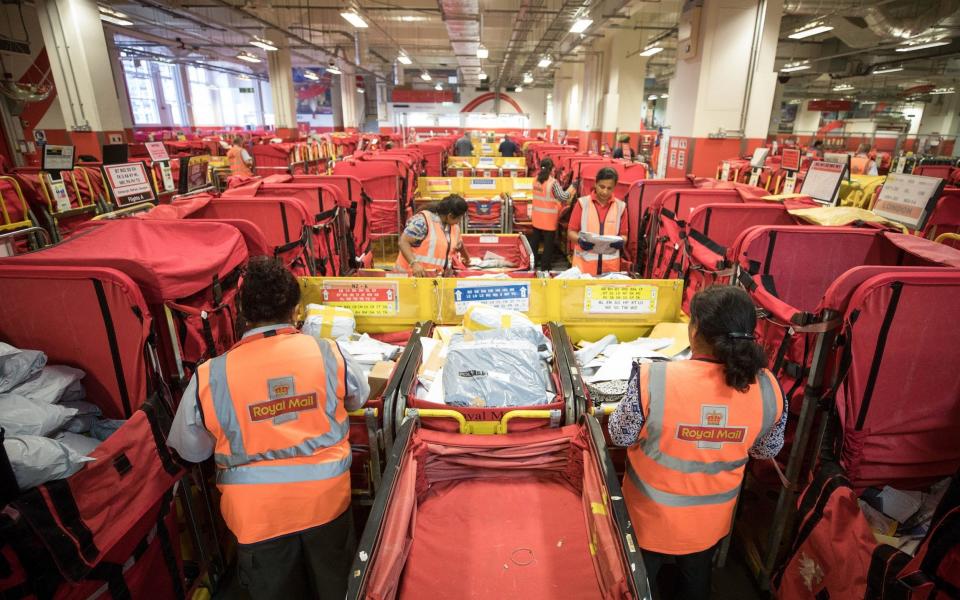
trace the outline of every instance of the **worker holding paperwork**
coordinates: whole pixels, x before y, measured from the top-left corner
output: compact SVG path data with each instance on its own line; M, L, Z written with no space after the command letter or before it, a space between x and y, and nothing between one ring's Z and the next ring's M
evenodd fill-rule
M620 261L626 238L628 227L626 204L621 200L614 198L613 194L618 178L617 172L612 168L602 168L597 174L593 191L590 195L579 198L573 207L568 228L568 239L574 246L573 266L577 267L584 273L598 275L621 270Z

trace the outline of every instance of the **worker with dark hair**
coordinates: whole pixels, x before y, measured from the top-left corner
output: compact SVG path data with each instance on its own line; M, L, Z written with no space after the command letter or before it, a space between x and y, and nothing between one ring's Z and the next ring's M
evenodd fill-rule
M540 169L533 184L532 199L532 230L530 242L534 255L534 264L540 265L540 269L547 271L552 268L558 223L561 209L573 196L576 188L572 185L565 191L554 175L554 162L549 158L544 158L540 164ZM538 253L542 241L543 247L543 253Z
M200 462L214 456L223 518L238 542L239 581L252 598L286 600L309 597L327 599L344 598L356 541L352 516L348 412L364 406L370 389L360 367L334 341L301 334L292 324L301 296L296 278L276 259L258 256L249 261L239 295L240 309L250 328L239 342L226 353L200 365L186 387L168 437L168 445L187 461Z
M251 168L253 164L252 158L243 145L243 138L240 136L235 136L231 146L226 155L231 174L233 176L243 176L248 177L252 176Z
M613 151L612 157L616 159L623 159L632 160L635 158L636 154L634 150L630 145L630 135L623 135L619 138L617 147Z
M418 277L441 276L445 270L451 267L454 253L459 253L465 265L469 265L470 258L461 241L459 222L467 211L467 203L460 195L452 194L414 215L407 223L399 240L399 252L395 268L395 272L405 272Z
M503 140L497 149L502 157L512 157L516 156L519 150L517 144L511 140L509 136L505 134Z
M461 157L472 156L474 150L472 142L466 131L464 131L459 139L457 139L454 146L454 156Z
M620 271L621 267L620 260L628 229L628 222L626 206L622 200L614 198L614 191L618 178L617 170L605 166L597 172L593 191L590 195L581 197L573 207L568 226L568 242L575 244L574 251L573 264L583 272L592 275ZM588 237L600 235L607 236L619 236L620 239L612 244L612 252L603 254L594 253L595 244Z
M623 491L632 523L644 524L634 529L650 583L656 588L657 573L668 555L675 558L681 578L675 597L690 600L705 600L709 597L712 560L716 546L730 531L748 457L771 459L782 449L788 409L777 380L765 366L767 362L762 347L755 341L756 309L747 293L734 286L713 286L697 293L691 301L688 331L692 360L634 364L627 392L611 416L608 428L613 443L628 447Z

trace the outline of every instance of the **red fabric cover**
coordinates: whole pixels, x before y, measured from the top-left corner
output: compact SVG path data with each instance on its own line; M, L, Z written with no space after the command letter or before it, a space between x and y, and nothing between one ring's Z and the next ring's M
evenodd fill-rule
M935 522L912 560L907 564L899 575L900 580L911 589L911 600L933 600L960 589L960 506L955 506ZM924 581L917 586L916 580ZM930 556L934 552L938 556Z
M639 264L638 258L640 241L644 228L642 220L660 192L666 189L679 189L693 187L693 178L678 178L676 179L641 179L630 184L624 196L628 211L629 233L626 248L626 256L635 264Z
M95 215L95 204L90 195L90 190L82 180L82 175L78 177L74 171L62 171L61 175L63 179L72 210L87 207L87 210L65 217L56 216L56 230L62 236L67 236L87 222ZM40 175L42 171L37 167L18 167L13 170L12 175L18 182L28 204L43 226L51 229L41 215L46 214L54 215L58 212L56 204L48 201L43 189ZM78 188L81 192L82 196L78 196ZM76 179L77 187L73 186Z
M419 143L410 144L406 147L415 149L421 152L423 156L425 171L425 176L432 177L442 177L445 167L446 156L448 152L449 145L441 142L421 142Z
M243 237L231 226L206 222L153 221L137 219L92 222L89 227L59 244L28 254L0 260L0 264L67 266L90 266L113 267L128 274L140 286L145 298L151 303L190 296L210 286L215 274L222 279L248 259Z
M490 199L467 199L468 210L467 214L468 224L468 228L494 228L499 229L501 222L503 205L499 198L492 198Z
M65 267L0 265L0 287L3 291L0 307L0 339L21 348L43 350L48 355L48 364L66 364L86 371L83 382L89 400L100 407L106 418L125 419L145 400L147 391L146 362L142 349L149 335L152 321L147 305L136 284L126 275L114 269L98 267ZM125 409L121 400L121 385L117 377L104 320L93 281L101 282L116 336L117 350L122 363L123 386L129 399L130 413Z
M960 269L916 269L891 267L888 273L874 276L860 285L850 300L844 319L844 332L850 346L852 363L835 400L842 429L842 462L854 488L888 485L899 488L920 489L956 472L960 466L960 446L956 442L955 432L960 431L960 372L956 367L960 362L960 347L956 343L960 330ZM893 319L888 324L885 344L879 344L895 284L902 286ZM882 350L882 359L877 370L873 363Z
M937 177L949 182L952 172L953 166L948 164L942 165L926 165L920 164L914 167L913 174L916 175L921 175L931 177Z
M311 193L315 199L319 195L318 201L327 210L333 208L333 204L346 208L355 208L356 216L352 218L354 243L358 255L365 254L369 247L370 238L368 230L373 218L371 204L360 192L365 189L362 182L357 177L341 175L328 175L320 176L302 175L291 179L290 185L270 188L266 179L263 185L264 193L270 189L291 189L295 186L315 190Z
M531 258L525 238L520 235L463 234L461 239L468 253L471 257L483 258L488 251L492 252L515 264L517 267L494 270L486 269L482 272L513 271L527 271L531 269ZM455 266L456 270L466 269L460 261L459 257L455 257Z
M800 533L809 529L809 533L795 544L777 587L777 597L783 600L806 600L814 597L852 599L865 598L870 561L877 542L869 525L859 507L856 494L843 480L842 476L836 476L840 482L838 487L825 486L816 479L801 496ZM808 495L812 496L811 508L807 511L801 510ZM822 511L822 517L812 514L814 505Z
M626 161L616 160L609 164L591 161L581 163L580 167L581 191L585 194L590 192L595 185L596 175L602 167L612 167L618 172L618 180L614 190L614 196L624 200L633 183L645 179L647 175L646 168L643 164Z
M960 233L960 188L949 187L944 190L943 194L938 200L925 226L923 233L924 237L932 239L943 233Z

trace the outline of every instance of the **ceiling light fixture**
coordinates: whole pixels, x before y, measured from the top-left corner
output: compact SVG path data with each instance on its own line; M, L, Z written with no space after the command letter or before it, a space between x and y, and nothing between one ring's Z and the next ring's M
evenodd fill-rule
M401 52L398 57L397 59L401 64L408 65L412 64L412 60L410 58L406 53L402 52Z
M660 95L660 99L667 99L669 98L669 94L665 93Z
M420 76L422 80L426 81L430 81L433 79L428 71L424 70L421 74Z
M439 82L438 81L434 87L434 89L437 91L442 91L443 89L443 87L441 83Z
M552 63L552 59L548 56L544 56L544 57L540 59L537 66L540 68L545 68L549 67Z
M854 89L854 86L844 83L845 84L840 84L832 88L834 92L835 91L846 91Z
M534 80L534 78L531 73L525 73L523 77L523 82L527 84L532 84Z
M133 22L122 18L120 18L106 14L100 14L100 20L106 22L116 25L126 27L133 25Z
M928 92L932 95L952 94L955 93L955 89L952 87L948 88L937 88Z
M658 96L654 94L652 94L648 96L648 100L657 100L658 98Z
M320 79L318 75L312 71L308 70L304 72L304 78L313 81L319 81L319 78Z
M517 85L515 88L515 92L518 93L519 93L523 91L523 89L521 85Z
M365 89L363 88L357 88L357 92L361 94L363 94L365 93Z
M909 52L948 45L952 42L952 38L947 40L942 40L901 47L895 49L896 52Z
M249 53L244 51L236 55L236 59L242 60L249 63L260 63L262 59Z
M905 70L901 65L896 67L885 67L875 68L872 72L873 75L885 74L890 73L899 72Z
M126 14L113 9L114 8L104 6L102 5L98 5L98 10L103 13L122 19L127 17Z
M332 60L326 68L326 71L331 74L338 75L340 75L342 72L335 64Z
M479 45L477 49L476 54L479 59L487 59L489 55L489 50L485 47L483 45Z
M640 56L647 57L652 56L661 52L665 49L661 46L657 45L651 45L643 51L639 53Z
M826 25L821 21L815 21L797 30L787 37L791 39L802 39L813 36L833 30L833 26Z
M806 64L794 64L790 65L786 65L780 69L780 72L795 72L810 69L812 65Z
M254 46L262 49L266 51L277 51L278 47L271 42L271 41L264 38L254 37L249 43Z
M356 28L368 28L368 25L364 19L356 12L351 10L352 11L345 11L340 13L341 17L343 18Z
M569 31L572 33L582 33L593 23L593 19L578 18L572 25Z
M481 71L478 75L478 79L482 81L487 79L488 76L487 75L485 72Z

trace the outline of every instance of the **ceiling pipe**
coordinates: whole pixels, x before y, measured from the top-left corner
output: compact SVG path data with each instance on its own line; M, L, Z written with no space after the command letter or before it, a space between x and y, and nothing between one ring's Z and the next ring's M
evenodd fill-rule
M921 12L912 17L905 17L898 15L883 3L868 8L864 16L868 28L876 34L885 38L892 38L907 39L921 35L928 31L942 21L954 15L960 8L960 0L935 0L922 7Z

